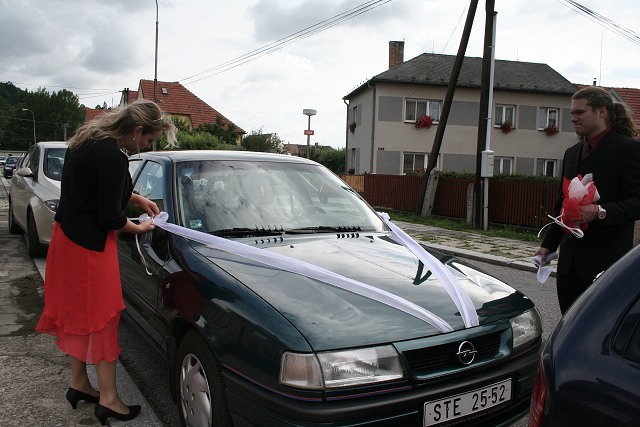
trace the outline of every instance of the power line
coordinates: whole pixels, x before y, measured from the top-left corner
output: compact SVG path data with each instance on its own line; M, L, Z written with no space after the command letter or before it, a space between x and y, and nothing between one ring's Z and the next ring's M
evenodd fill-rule
M636 44L640 44L640 35L631 30L626 28L586 7L573 0L555 0L560 3L566 3L565 6L570 8L585 16L591 20Z
M337 25L345 21L349 20L392 1L393 0L370 0L360 5L320 22L287 36L254 50L235 58L231 60L185 78L178 80L183 84L190 84L208 78L249 62L271 53ZM204 76L196 79L196 77L204 75ZM186 80L192 80L188 82L183 82Z

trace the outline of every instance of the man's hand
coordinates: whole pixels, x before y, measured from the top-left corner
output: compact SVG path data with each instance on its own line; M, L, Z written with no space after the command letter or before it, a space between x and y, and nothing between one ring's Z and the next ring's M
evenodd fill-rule
M537 251L535 252L534 257L539 255L541 258L542 266L547 265L548 263L546 259L547 255L551 252L549 249L543 247L539 247Z
M597 219L598 205L594 204L590 204L586 205L580 205L580 219L573 222L576 224L588 223L593 221Z

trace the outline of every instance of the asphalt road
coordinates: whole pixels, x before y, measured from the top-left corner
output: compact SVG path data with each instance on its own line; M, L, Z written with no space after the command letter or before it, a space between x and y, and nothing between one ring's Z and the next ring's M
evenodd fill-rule
M90 408L74 411L66 406L58 407L61 401L60 391L66 388L68 366L61 354L57 354L49 337L32 333L42 308L41 280L33 261L28 257L22 236L8 234L6 220L6 209L0 209L0 291L7 291L7 298L13 300L11 312L0 306L0 324L2 340L0 344L0 389L2 396L0 407L0 425L14 426L27 425L67 425L72 426L97 425ZM120 362L155 412L158 417L140 425L179 426L178 409L171 397L167 379L168 373L165 361L128 321L126 315L120 325L120 336L122 352ZM561 317L556 301L555 280L551 279L545 284L538 283L534 273L510 267L486 263L478 260L466 260L471 264L477 266L523 293L533 300L542 316L544 329L543 338L547 338ZM512 427L527 427L528 416L512 425ZM25 411L25 402L30 403L31 411ZM136 399L138 391L134 390L131 399ZM6 200L2 198L0 207L5 207Z

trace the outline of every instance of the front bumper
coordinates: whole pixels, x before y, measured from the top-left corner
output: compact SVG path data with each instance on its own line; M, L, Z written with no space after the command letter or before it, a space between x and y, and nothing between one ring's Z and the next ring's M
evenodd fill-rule
M236 426L378 426L384 425L423 426L425 403L482 387L508 378L512 379L512 398L509 402L465 418L459 418L437 426L442 427L462 424L466 426L483 427L508 426L528 413L531 394L536 374L540 348L539 343L535 348L507 362L451 379L415 383L406 388L398 388L377 395L343 400L309 402L301 401L271 392L251 382L229 370L225 370L225 380L227 387L226 399Z

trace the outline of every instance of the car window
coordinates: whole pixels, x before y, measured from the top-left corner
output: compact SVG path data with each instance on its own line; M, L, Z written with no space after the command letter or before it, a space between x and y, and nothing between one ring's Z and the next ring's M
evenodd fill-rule
M176 166L177 180L177 196L180 221L186 227L206 232L217 232L236 228L292 230L325 227L357 228L370 231L383 229L381 221L362 199L337 177L326 169L316 165L280 162L211 161L181 162Z
M138 176L134 185L134 192L156 202L156 203L162 211L164 194L163 175L163 170L161 164L151 161L145 163L143 168Z
M46 148L44 156L44 175L51 179L59 181L61 180L62 173L66 151L66 147L62 147L58 148Z
M33 174L33 179L37 181L40 147L35 145L31 147L27 151L23 157L21 162L20 167L29 167ZM18 166L16 163L16 167Z
M135 179L135 175L137 171L144 161L140 160L136 160L138 159L134 160L130 160L129 163L129 172L133 180L134 177Z
M638 298L624 317L620 324L614 340L614 347L617 353L629 360L640 363L640 298Z

